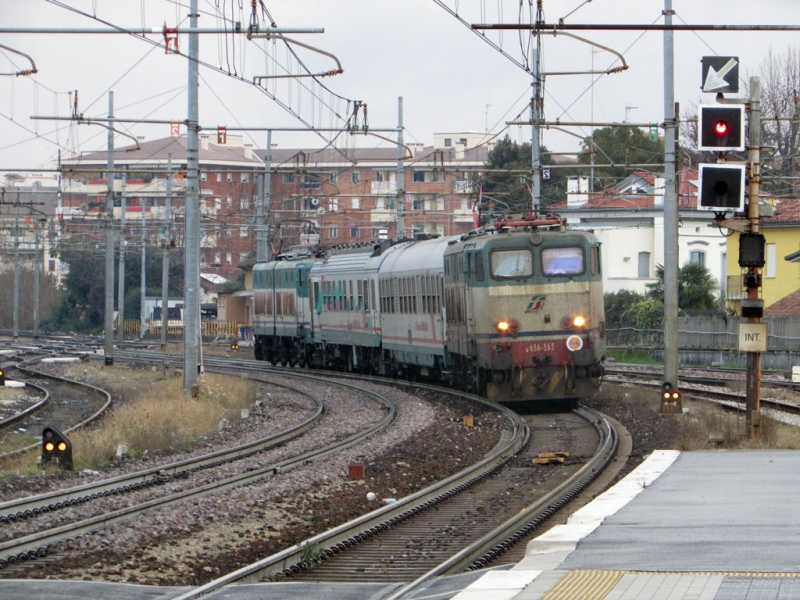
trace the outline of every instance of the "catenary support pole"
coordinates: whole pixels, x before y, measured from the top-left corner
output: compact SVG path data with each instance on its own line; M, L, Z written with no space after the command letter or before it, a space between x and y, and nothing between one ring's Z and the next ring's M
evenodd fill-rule
M34 294L33 335L34 339L39 339L40 306L40 250L39 246L40 238L40 225L46 221L42 220L34 223Z
M168 312L169 297L168 293L169 281L169 258L171 235L171 204L172 182L172 154L170 151L167 158L167 175L163 238L162 269L162 304L161 327L161 351L165 353L167 344Z
M187 127L187 183L185 207L185 253L184 314L184 395L191 395L198 381L199 357L199 268L199 244L200 236L199 201L200 196L199 183L198 73L199 43L198 34L189 34L188 55L188 104ZM198 0L191 0L190 13L190 28L196 28L198 17Z
M404 163L403 159L405 150L404 144L403 127L403 97L398 97L398 144L397 151L398 153L396 182L397 188L397 205L396 209L397 213L397 237L402 239L405 235L405 230L404 215L405 211L404 170Z
M141 259L140 282L140 326L139 339L143 339L145 335L147 327L146 285L146 216L145 212L146 206L146 199L141 197L139 201L141 212Z
M674 87L674 55L673 32L666 29L663 41L664 63L664 78L665 160L663 229L664 233L664 358L665 372L664 381L670 383L674 389L678 389L678 291L679 249L678 210L676 176L676 144L677 122L675 114ZM666 24L671 24L673 15L672 0L665 0L664 16ZM681 405L674 403L665 403L662 396L661 412L683 411Z
M114 360L114 341L113 334L114 320L113 316L114 298L114 245L113 216L113 177L114 159L113 155L114 137L113 121L110 121L108 132L108 147L106 180L107 184L105 226L105 307L104 324L105 328L104 335L104 365L112 365ZM113 91L109 91L108 99L109 105L109 119L113 119ZM119 325L121 330L122 323L119 318Z
M13 289L13 338L17 339L19 335L19 281L20 277L19 250L19 193L17 191L15 211L16 215L14 225L14 266Z
M127 176L123 173L122 188L120 195L120 227L118 267L117 305L118 309L118 345L121 349L124 345L125 301L125 280L126 260L127 242L125 230L126 226L127 198L126 194Z

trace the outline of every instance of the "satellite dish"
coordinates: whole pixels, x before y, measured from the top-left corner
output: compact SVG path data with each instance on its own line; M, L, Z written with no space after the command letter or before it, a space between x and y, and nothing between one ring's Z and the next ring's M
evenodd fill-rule
M315 197L310 198L310 206L313 208L318 208L320 205L320 199Z
M80 211L84 212L84 213L88 211L88 204L86 203L82 203L79 208L80 208Z

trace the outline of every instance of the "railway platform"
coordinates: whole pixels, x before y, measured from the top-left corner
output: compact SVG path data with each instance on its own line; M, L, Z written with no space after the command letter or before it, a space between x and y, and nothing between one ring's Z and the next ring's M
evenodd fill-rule
M437 579L409 596L421 600L777 600L800 599L800 512L796 507L800 492L800 451L763 451L655 452L631 474L569 517L567 523L557 526L528 543L526 557L514 566ZM114 597L146 600L175 598L189 588L163 588L82 582L0 580L0 597L8 599ZM251 600L334 598L344 600L375 600L389 596L400 585L317 584L285 583L231 586L205 596L210 599Z

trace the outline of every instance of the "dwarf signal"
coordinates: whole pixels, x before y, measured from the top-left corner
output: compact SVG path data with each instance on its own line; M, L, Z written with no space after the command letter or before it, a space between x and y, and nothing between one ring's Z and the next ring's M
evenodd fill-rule
M72 445L69 439L57 428L53 426L49 426L44 428L42 432L42 449L41 464L43 466L49 463L54 463L60 468L64 470L72 470L73 466L72 453Z

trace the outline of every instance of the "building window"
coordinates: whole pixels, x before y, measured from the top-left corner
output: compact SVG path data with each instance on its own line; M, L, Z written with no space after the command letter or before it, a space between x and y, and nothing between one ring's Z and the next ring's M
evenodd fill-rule
M444 146L447 147L451 147L452 145L452 139L450 138L445 138L444 141Z
M283 178L283 183L294 183L294 174L292 173L283 173L282 180Z
M241 176L241 183L248 183L250 179L250 177L249 173L242 173Z
M329 182L333 184L338 183L338 178L339 174L338 171L331 171L329 175Z
M329 239L336 239L338 236L338 227L334 226L330 226L329 229L329 236L328 234Z
M379 182L383 182L384 180L384 175L383 171L376 171L376 181Z
M353 197L352 200L352 208L355 209L360 209L360 198L358 197Z
M214 264L215 264L219 265L221 261L221 254L220 252L216 252L214 255Z
M465 146L467 145L467 138L460 138L459 143Z
M765 277L768 278L776 278L776 265L777 251L776 244L772 243L768 243L766 246L766 254Z
M200 181L202 182L206 182L208 178L207 173L203 172L200 175Z
M706 252L698 250L694 250L690 252L690 262L695 264L699 264L701 266L705 266Z
M232 254L231 252L227 252L226 255L226 264L231 265L232 263Z
M339 206L339 200L337 196L331 196L329 199L329 212L338 212Z
M243 210L249 210L250 206L250 199L247 197L242 197L240 200L240 209Z
M226 181L230 183L231 182L233 182L233 174L231 173L227 173L226 176Z
M351 174L351 182L354 183L359 183L360 181L360 172L358 171L352 171Z
M241 226L240 229L240 236L241 238L245 238L248 237L248 227L246 226Z
M353 224L350 228L350 235L351 239L358 239L359 237L359 229L357 225Z
M650 260L651 254L648 252L640 252L638 255L638 278L650 278Z
M425 182L424 171L413 170L413 182Z

